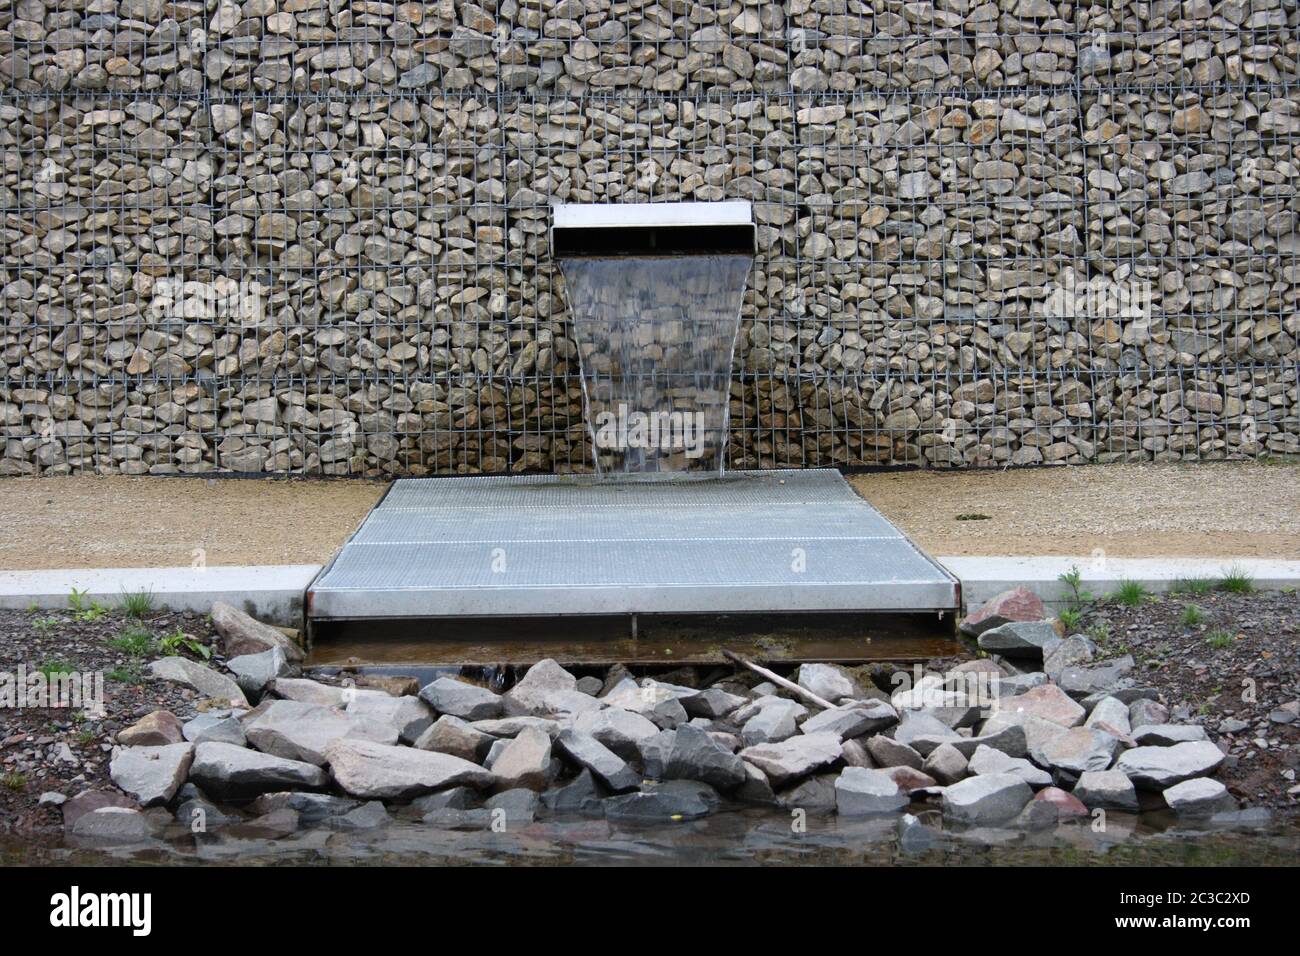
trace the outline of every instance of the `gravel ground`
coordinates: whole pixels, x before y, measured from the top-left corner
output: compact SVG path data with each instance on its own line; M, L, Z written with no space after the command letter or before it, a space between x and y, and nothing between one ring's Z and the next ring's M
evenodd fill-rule
M15 675L20 664L30 670L47 668L104 674L105 716L100 720L69 709L24 708L0 710L0 829L24 830L61 826L62 818L58 807L40 807L37 802L44 791L59 791L70 797L83 790L114 788L108 777L108 759L114 734L158 708L182 713L193 712L198 696L193 690L147 677L147 662L166 655L157 645L158 639L180 632L201 645L217 648L208 616L189 613L151 613L142 620L130 620L121 610L111 610L93 619L80 619L72 611L54 612L0 611L0 671ZM136 653L125 652L111 643L134 630L145 631L147 647ZM198 660L200 655L183 648L174 652Z
M852 485L932 555L1089 555L1100 546L1116 557L1167 556L1300 558L1300 464L1209 463L1193 465L1119 465L962 472L893 472L853 475ZM0 480L0 520L8 531L0 542L0 569L189 566L198 547L212 565L326 562L387 488L384 482L348 479L319 480L87 477ZM984 514L985 520L958 520Z

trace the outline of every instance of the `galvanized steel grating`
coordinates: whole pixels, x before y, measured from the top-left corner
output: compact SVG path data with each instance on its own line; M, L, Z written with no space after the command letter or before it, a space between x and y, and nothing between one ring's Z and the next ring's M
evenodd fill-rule
M575 476L472 477L399 481L309 590L309 615L313 620L656 613L704 613L952 610L958 603L956 579L916 547L832 470L732 474L723 480L608 483Z

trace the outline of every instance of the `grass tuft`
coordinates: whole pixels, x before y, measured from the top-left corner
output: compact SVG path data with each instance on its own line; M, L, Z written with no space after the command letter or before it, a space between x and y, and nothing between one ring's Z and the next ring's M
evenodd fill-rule
M1238 594L1250 594L1255 590L1252 576L1238 565L1234 565L1225 570L1223 577L1218 582L1219 589L1226 592Z
M1139 582L1127 579L1121 579L1118 589L1113 596L1118 603L1128 607L1139 607L1151 597L1151 593Z
M120 602L120 606L129 618L142 619L153 611L154 605L152 590L145 590L136 592L123 592Z
M1231 646L1234 641L1234 636L1229 632L1221 629L1217 629L1208 633L1205 638L1206 643L1211 647L1217 650L1225 649Z
M1197 627L1206 620L1206 615L1199 607L1193 604L1190 604L1185 607L1181 617L1181 621L1184 627L1189 629Z

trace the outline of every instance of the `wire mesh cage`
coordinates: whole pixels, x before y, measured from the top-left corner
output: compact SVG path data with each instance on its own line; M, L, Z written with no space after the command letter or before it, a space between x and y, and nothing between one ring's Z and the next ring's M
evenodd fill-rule
M728 467L975 466L1273 456L1300 454L1297 180L1300 175L1299 10L1293 0L1146 2L791 0L787 3L504 0L500 3L358 3L345 0L10 0L0 10L0 474L228 472L368 475L590 470L593 462L569 300L546 238L551 204L750 200L758 226L758 254L747 281L730 382Z

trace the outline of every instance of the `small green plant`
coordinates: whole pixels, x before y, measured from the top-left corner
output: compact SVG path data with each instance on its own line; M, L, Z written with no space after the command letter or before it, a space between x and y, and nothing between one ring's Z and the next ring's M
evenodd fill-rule
M1074 608L1064 608L1057 614L1067 633L1072 633L1078 630L1082 622L1082 614L1081 610Z
M1112 597L1119 603L1128 607L1139 607L1151 597L1151 593L1139 582L1127 579L1121 579L1119 587Z
M23 773L17 772L8 772L0 776L0 784L10 791L17 792L23 791L27 785L27 778Z
M1096 621L1088 630L1088 635L1094 642L1100 646L1104 646L1110 641L1111 635L1110 626L1108 622L1104 621Z
M58 624L58 619L52 616L36 618L31 621L32 627L39 633L45 633Z
M129 685L140 685L144 679L143 674L138 665L132 664L127 666L112 669L105 674L107 680Z
M960 521L980 521L991 520L991 516L981 513L963 513L955 516L955 520Z
M1204 595L1213 591L1216 583L1210 578L1183 578L1175 581L1170 590L1170 594L1181 594Z
M82 622L94 622L108 613L109 609L98 602L89 599L86 592L73 588L68 599L68 603L75 619Z
M173 633L160 638L158 643L163 654L174 655L181 651L187 651L206 660L211 657L211 649L206 645L178 629Z
M75 672L75 667L65 661L55 659L46 661L39 665L37 670L44 675L47 680L51 680L62 674L71 674Z
M73 587L68 599L68 605L71 610L75 612L80 612L86 609L90 603L87 596L87 592L79 590Z
M110 646L132 658L142 658L148 655L154 647L154 637L146 630L139 627L129 626L108 642Z
M154 602L152 590L143 590L136 592L123 592L120 603L121 607L129 618L142 619L153 610Z
M1184 609L1181 617L1181 621L1184 627L1189 629L1197 627L1205 621L1205 614L1199 607L1193 604L1188 604Z
M87 728L80 731L77 735L76 740L83 746L91 746L97 739L97 734L92 730Z
M1219 589L1230 593L1241 594L1250 594L1255 590L1252 576L1238 565L1233 565L1225 571L1219 582Z
M40 611L40 607L38 601L32 600L29 604L27 609L29 613L35 614Z
M1071 607L1080 608L1093 600L1093 596L1082 587L1082 573L1076 565L1071 567L1069 571L1065 572L1058 576L1058 580L1071 590L1067 598Z
M1233 635L1229 632L1221 629L1217 629L1208 633L1205 638L1206 643L1211 647L1217 650L1225 649L1231 646L1234 640Z

